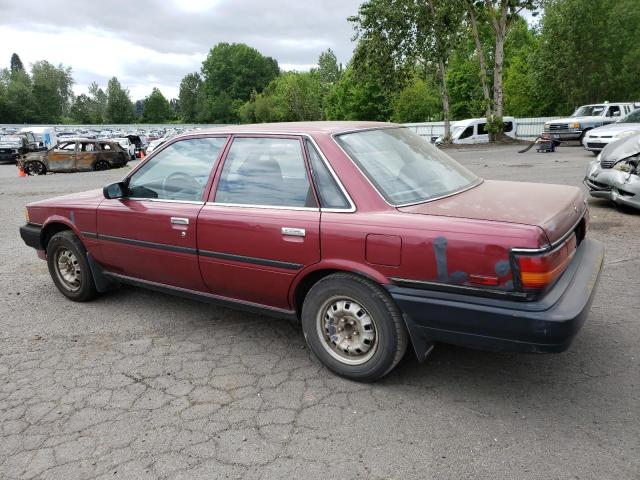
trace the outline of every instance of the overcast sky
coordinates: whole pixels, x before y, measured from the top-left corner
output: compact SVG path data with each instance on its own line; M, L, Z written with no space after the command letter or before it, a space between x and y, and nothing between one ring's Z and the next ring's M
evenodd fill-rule
M282 69L306 70L315 64L321 51L331 47L343 64L351 58L353 29L346 18L356 13L361 0L324 0L320 1L286 0L49 0L0 0L0 68L8 67L11 54L17 52L26 66L42 59L72 67L76 94L85 93L89 84L96 80L104 89L109 78L115 76L129 89L133 100L143 99L155 85L168 97L177 97L179 81L187 73L200 70L201 63L212 46L219 42L243 42L276 59Z

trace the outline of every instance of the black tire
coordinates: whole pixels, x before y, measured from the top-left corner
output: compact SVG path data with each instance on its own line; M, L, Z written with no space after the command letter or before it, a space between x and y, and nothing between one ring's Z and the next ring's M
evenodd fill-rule
M94 281L86 255L86 250L81 242L72 231L66 230L57 233L50 239L47 245L47 261L50 274L54 283L61 293L71 300L79 302L85 302L94 298L97 294L97 292ZM61 262L66 262L69 267L74 269L73 276L77 277L77 283L66 280L63 272L60 266ZM66 259L59 260L64 256Z
M109 162L105 160L98 160L94 165L94 170L97 171L101 171L108 170L112 167L111 166Z
M46 174L46 167L42 162L38 161L29 161L24 163L23 169L26 174L31 176L36 175L42 175Z
M348 273L338 273L327 276L314 285L305 298L302 310L302 326L305 338L311 350L325 366L342 377L361 382L371 382L381 378L392 370L404 355L408 344L408 334L400 311L388 293L377 284L367 279ZM334 334L343 335L337 332L333 318L328 320L333 308L341 302L345 304L350 301L362 309L355 314L361 314L372 320L375 338L372 345L365 354L356 353L353 357L344 353L334 341ZM338 320L343 323L345 318L352 318L357 322L358 318L348 316ZM363 361L358 364L344 363L350 361ZM361 335L369 333L360 329ZM349 328L362 327L359 321L356 327ZM326 327L333 328L332 332Z

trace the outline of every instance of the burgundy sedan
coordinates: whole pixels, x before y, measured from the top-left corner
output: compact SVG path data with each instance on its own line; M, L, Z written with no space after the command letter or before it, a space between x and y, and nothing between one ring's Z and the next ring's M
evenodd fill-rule
M410 344L421 361L437 341L478 348L525 352L560 352L567 348L587 316L603 261L603 246L587 237L588 213L584 194L577 187L483 180L407 129L394 124L354 122L321 122L223 127L174 137L148 157L122 181L98 190L28 204L28 223L20 229L23 240L47 261L54 284L69 299L82 302L124 283L267 314L300 319L308 346L327 367L345 377L362 381L376 380L394 368Z

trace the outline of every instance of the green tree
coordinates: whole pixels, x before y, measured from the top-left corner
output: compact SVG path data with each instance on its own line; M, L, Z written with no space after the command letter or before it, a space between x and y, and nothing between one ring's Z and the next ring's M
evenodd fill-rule
M494 63L493 68L493 90L490 102L486 99L489 106L487 110L489 121L489 130L492 138L502 136L504 108L504 93L503 74L505 58L505 44L509 30L515 22L521 18L520 14L524 9L536 14L543 4L543 0L465 0L468 15L473 26L478 18L486 18L494 33L493 56ZM472 31L480 60L481 76L485 98L487 94L487 89L484 83L487 76L483 70L487 66L486 58L477 26L473 27Z
M448 62L462 31L463 3L459 0L369 0L360 7L358 15L350 19L354 24L360 38L373 40L376 47L385 46L397 65L405 64L405 69L413 68L417 63L421 70L426 72L430 70L437 75L441 93L445 125L445 138L449 138L450 111L448 85L446 80Z
M265 57L255 49L243 44L218 43L210 52L202 65L203 86L209 99L223 95L223 99L214 102L225 102L224 98L230 98L234 100L248 101L253 91L261 92L279 73L279 69L277 61L270 57Z
M75 98L70 110L70 117L74 122L82 124L89 124L93 123L95 107L94 102L87 94L81 94Z
M180 111L183 121L187 123L191 123L196 121L198 116L198 98L200 90L202 87L202 79L198 73L189 73L181 81L179 91L179 97Z
M92 118L91 123L98 124L106 123L107 98L106 94L99 86L96 82L92 82L89 87L89 96L92 101Z
M438 88L432 83L427 83L423 78L415 77L411 83L401 90L393 100L393 108L392 121L400 123L435 121L442 119L442 106Z
M278 77L267 88L264 94L274 96L274 119L278 121L305 121L320 120L322 116L322 94L318 72L312 71L310 72L288 72Z
M31 79L25 71L21 70L11 71L7 69L3 69L0 76L0 83L2 86L0 89L0 123L26 123L34 121L35 113L35 103L33 95Z
M640 35L640 3L634 0L549 0L545 5L545 14L542 20L539 48L534 63L533 72L536 89L536 99L545 114L568 114L581 104L596 102L633 100L640 97L640 84L637 80L640 74L640 53L633 47Z
M32 75L32 88L35 111L35 116L34 121L45 123L58 123L68 114L73 96L72 88L73 80L71 68L61 65L55 66L44 60L33 63L31 71Z
M380 81L380 77L375 73L377 69L370 70L365 68L360 69L354 65L348 65L343 76L331 90L327 99L324 113L326 118L330 120L359 120L388 121L393 113L391 103L392 93L386 89Z
M173 112L169 102L160 91L158 88L153 88L151 94L143 100L143 121L146 123L163 123L173 118Z
M107 99L106 106L106 122L115 124L132 122L134 115L134 107L129 95L129 91L123 88L116 77L112 77L108 83L106 95Z
M17 53L13 53L11 57L10 64L10 71L13 72L20 71L25 72L25 70L22 62L20 58Z
M328 50L321 53L318 60L318 69L319 81L323 84L334 84L340 79L342 72L342 66L338 64L337 58L334 52L329 48Z

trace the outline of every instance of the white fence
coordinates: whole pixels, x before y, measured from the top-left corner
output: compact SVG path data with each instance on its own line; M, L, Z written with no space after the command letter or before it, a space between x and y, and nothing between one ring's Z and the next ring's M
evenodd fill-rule
M543 131L544 123L562 117L534 117L530 118L516 118L516 138L527 140L532 140L539 136ZM425 122L423 123L407 123L406 126L412 128L417 134L426 138L431 141L444 134L444 122Z

